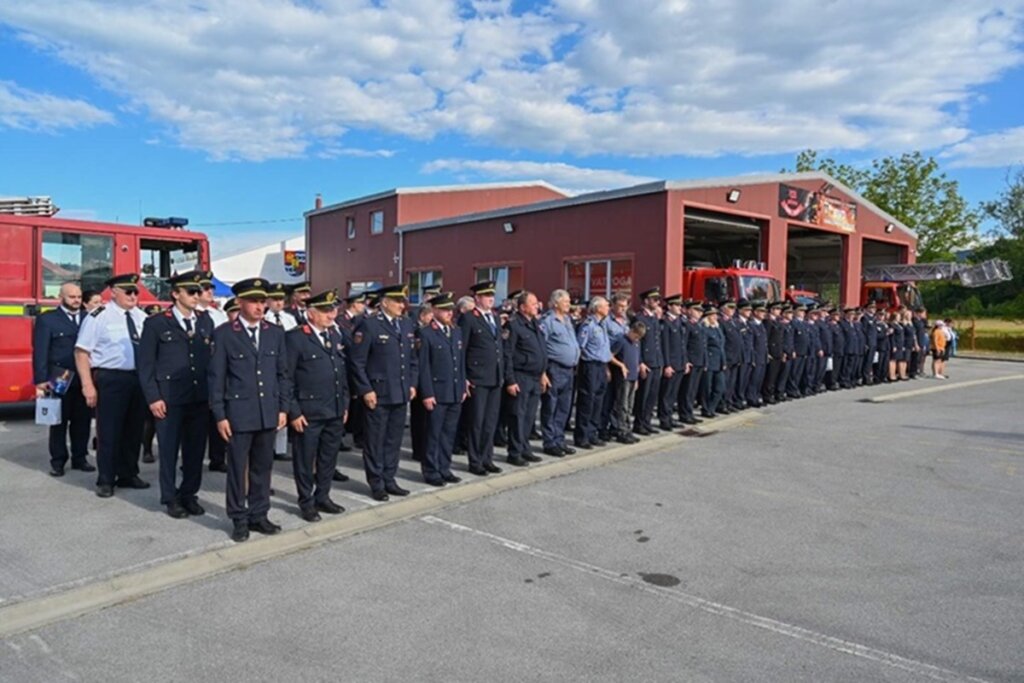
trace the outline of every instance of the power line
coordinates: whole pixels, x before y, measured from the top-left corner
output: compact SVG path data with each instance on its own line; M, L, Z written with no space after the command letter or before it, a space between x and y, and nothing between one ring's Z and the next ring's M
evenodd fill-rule
M290 222L297 222L299 218L293 217L289 218L267 219L257 220L205 223L201 224L200 223L192 224L192 227L215 227L258 224L264 224Z

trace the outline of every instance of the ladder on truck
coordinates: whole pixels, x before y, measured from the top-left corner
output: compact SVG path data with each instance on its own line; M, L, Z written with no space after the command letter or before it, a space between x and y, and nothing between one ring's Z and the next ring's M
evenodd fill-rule
M978 264L940 263L908 264L896 264L865 267L862 274L864 281L900 282L944 280L958 280L961 285L972 288L990 285L1011 280L1012 274L1009 264L1003 259L992 259Z

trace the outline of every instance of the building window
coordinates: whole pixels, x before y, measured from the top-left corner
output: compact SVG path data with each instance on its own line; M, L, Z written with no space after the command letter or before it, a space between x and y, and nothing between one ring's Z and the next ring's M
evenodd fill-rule
M352 296L363 292L367 292L379 289L382 285L382 281L349 281L347 288L347 296Z
M105 287L105 281L112 276L113 240L112 236L92 235L74 233L44 232L41 247L41 297L48 299L58 298L61 284L67 281L78 281L83 290L102 291Z
M418 304L423 302L423 290L431 286L442 286L442 274L440 270L434 271L412 271L408 272L409 291L409 302L413 304Z
M350 239L354 239L356 235L356 224L354 216L346 216L345 219L347 238Z
M582 261L571 261L566 263L565 287L573 299L587 301L595 296L610 297L612 293L620 292L632 297L633 283L633 265L631 259L598 259Z
M375 211L371 211L369 215L370 219L370 231L372 235L382 234L384 229L384 214L383 210L379 210Z
M523 288L523 279L522 266L514 265L505 265L476 268L476 274L475 281L493 280L496 284L495 303L500 306L510 292Z

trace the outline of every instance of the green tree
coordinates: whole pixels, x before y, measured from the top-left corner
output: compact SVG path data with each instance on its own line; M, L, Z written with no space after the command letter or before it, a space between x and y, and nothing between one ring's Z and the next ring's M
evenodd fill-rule
M922 262L952 260L956 251L973 244L981 217L960 194L958 183L940 172L938 162L917 152L881 158L873 161L869 170L842 164L830 158L819 158L815 150L807 150L798 154L796 171L819 170L829 174L881 208L915 231L918 236L917 259Z
M1019 239L1024 239L1024 168L1007 171L1006 186L997 199L982 203L982 210L986 216L997 222L998 226L997 231L1002 234Z

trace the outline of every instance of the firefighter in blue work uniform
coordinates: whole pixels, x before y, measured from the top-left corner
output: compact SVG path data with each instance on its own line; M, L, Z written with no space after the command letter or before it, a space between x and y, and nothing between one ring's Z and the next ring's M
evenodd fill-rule
M345 510L331 500L330 493L349 400L348 377L344 339L333 323L337 313L337 297L333 291L325 291L306 300L306 323L295 327L286 334L287 371L289 395L288 419L294 432L292 461L300 514L304 520L311 522L320 521L319 512L338 514Z
M664 365L659 389L658 406L659 427L664 430L670 430L679 424L673 419L673 412L676 408L687 365L686 344L688 329L682 317L682 294L670 295L664 299L666 310L660 322L660 331ZM657 328L650 333L658 332Z
M97 451L98 476L96 494L105 498L113 495L114 487L144 489L151 485L139 477L139 457L145 413L145 405L137 373L136 354L146 316L137 306L139 291L137 274L122 274L107 280L106 285L112 290L112 298L108 304L95 310L84 320L76 342L75 357L77 371L82 383L82 391L88 405L96 408L98 446Z
M464 410L468 410L467 424L469 471L478 476L501 472L501 468L493 464L494 437L499 417L501 395L504 383L504 357L501 330L493 310L496 283L492 281L482 281L469 288L473 292L476 307L469 313L460 317L459 323L463 338L467 379L470 387L470 395Z
M639 294L643 308L636 314L635 319L644 323L648 332L641 340L641 358L640 373L634 405L634 419L633 432L642 435L650 435L658 432L652 422L657 406L664 360L661 344L660 323L656 310L661 298L660 288L654 287Z
M378 289L380 310L376 313L365 315L357 324L353 332L353 344L350 356L350 375L352 384L364 403L365 445L363 451L364 467L373 498L379 501L388 500L390 495L406 496L409 492L397 484L396 477L408 403L415 397L418 377L418 359L414 349L416 325L403 314L408 291L406 285L398 284Z
M517 466L524 466L531 462L538 462L542 459L533 453L529 438L535 424L541 395L548 387L546 342L538 324L539 303L537 298L532 292L522 291L515 300L516 312L511 315L503 330L504 346L504 374L505 392L509 399L512 418L509 425L508 450L508 463Z
M205 511L196 500L202 477L202 467L208 432L209 410L208 374L211 356L214 327L211 316L198 314L197 306L202 290L200 273L193 271L169 278L174 305L170 309L147 318L138 350L139 378L148 408L154 419L160 454L159 474L160 501L172 518L203 515ZM175 486L179 449L181 454L181 486Z
M451 464L457 428L466 392L465 363L461 330L453 324L455 302L451 292L444 292L427 301L434 313L432 323L418 330L418 393L428 414L427 448L424 459L420 464L425 483L436 486L459 482L460 478L452 473Z
M285 333L281 328L263 320L268 282L258 277L236 282L232 288L240 313L233 322L219 326L214 333L214 352L210 368L210 399L220 438L227 442L226 512L233 523L232 539L240 543L248 539L250 530L265 534L276 534L281 528L268 519L275 432L285 426L290 403L286 368Z

